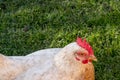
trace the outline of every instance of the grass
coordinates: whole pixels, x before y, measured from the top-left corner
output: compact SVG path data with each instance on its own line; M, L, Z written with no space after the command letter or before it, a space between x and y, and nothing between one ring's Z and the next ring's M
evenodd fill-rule
M55 47L63 47L69 43L75 41L76 37L79 36L87 39L93 47L95 54L98 58L98 62L94 63L95 67L96 75L96 80L120 80L120 62L119 64L120 58L120 4L119 0L66 0L30 0L1 0L0 3L0 53L4 54L5 55L25 55L40 49Z

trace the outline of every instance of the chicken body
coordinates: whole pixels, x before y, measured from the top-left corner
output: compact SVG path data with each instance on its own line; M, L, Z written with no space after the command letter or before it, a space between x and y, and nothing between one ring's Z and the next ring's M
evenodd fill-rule
M63 48L57 48L41 50L35 52L25 56L8 56L8 57L0 55L0 80L94 80L94 67L92 63L90 61L88 64L84 64L80 61L78 61L75 59L75 55L74 53L78 52L76 51L87 52L86 50L79 46L78 46L76 42L74 42L69 44ZM81 59L83 59L82 57Z
M78 44L74 43L72 43L70 44L59 51L58 54L52 56L52 58L49 62L49 60L45 62L41 65L37 65L29 69L24 73L17 77L15 80L94 80L94 68L92 63L84 64L79 61L75 61L77 60L75 59L72 53L75 51L79 50L82 48L76 45Z

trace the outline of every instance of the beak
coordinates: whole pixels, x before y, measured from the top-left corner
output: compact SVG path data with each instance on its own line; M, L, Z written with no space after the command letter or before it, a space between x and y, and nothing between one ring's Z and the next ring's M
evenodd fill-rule
M93 55L89 57L89 61L97 61L97 58Z

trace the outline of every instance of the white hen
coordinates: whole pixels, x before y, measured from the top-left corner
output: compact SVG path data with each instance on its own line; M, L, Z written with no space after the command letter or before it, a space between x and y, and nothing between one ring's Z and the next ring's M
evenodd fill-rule
M91 60L96 60L96 58L93 53L92 50L91 46L85 42L82 43L86 45L79 46L82 44L79 44L79 40L82 40L80 39L79 38L78 43L74 42L75 43L71 43L63 48L63 49L60 50L58 54L52 56L52 58L49 62L49 59L41 65L41 64L36 65L33 67L29 69L25 72L15 79L16 80L94 80L94 68L91 62ZM89 73L89 75L85 75L87 74Z
M94 68L91 62L91 60L96 60L96 59L93 53L90 45L86 44L86 42L85 42L80 39L78 39L78 41L69 44L63 48L57 48L41 50L35 52L25 56L11 56L7 57L7 56L0 55L0 80L94 80ZM86 76L89 72L90 74ZM78 44L81 43L83 44ZM87 79L88 78L90 79Z

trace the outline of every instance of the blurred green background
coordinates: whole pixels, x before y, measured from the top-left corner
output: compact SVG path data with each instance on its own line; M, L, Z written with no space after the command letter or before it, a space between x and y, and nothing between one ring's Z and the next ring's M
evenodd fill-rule
M59 47L63 47L68 44L76 40L76 37L79 36L83 38L86 38L88 42L89 41L93 48L96 56L98 58L98 62L94 62L96 74L96 80L120 80L120 27L120 1L118 0L0 0L0 53L7 55L13 56L14 55L25 55L41 49Z

